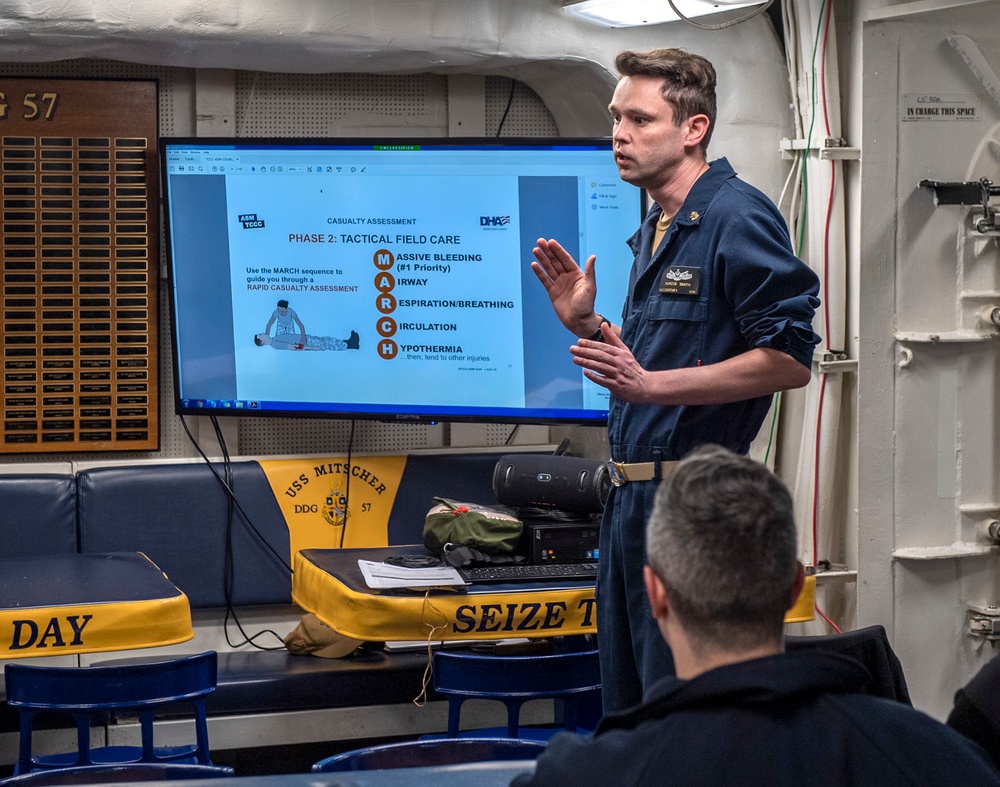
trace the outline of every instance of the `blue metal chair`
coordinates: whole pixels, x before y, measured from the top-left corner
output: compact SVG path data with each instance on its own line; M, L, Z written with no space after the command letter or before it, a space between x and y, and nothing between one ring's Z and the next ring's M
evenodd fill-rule
M421 740L384 744L350 751L332 756L317 762L312 766L312 772L319 773L422 767L492 761L534 760L545 748L545 742L529 740L501 738L444 738L433 740Z
M560 730L588 731L594 727L600 716L600 697L601 683L597 650L541 656L500 656L437 651L433 658L433 679L435 691L447 697L449 704L448 737L504 735L495 728L459 732L462 703L469 699L485 699L503 702L507 710L506 737L547 739ZM562 728L522 728L519 723L520 709L525 702L539 699L559 699L563 707Z
M33 771L69 767L132 763L193 763L211 766L206 717L205 696L215 690L217 678L217 653L210 652L168 660L108 666L74 667L45 667L12 663L5 670L6 702L20 713L19 755L14 774L26 774ZM35 715L47 711L59 711L73 716L77 729L78 751L61 754L37 756L32 754L32 733ZM194 709L196 737L194 744L169 747L154 747L154 718L160 709L178 703L190 703ZM141 731L141 746L117 746L90 748L91 721L114 711L139 716Z
M36 771L0 779L0 787L46 787L58 785L85 784L101 784L218 778L234 776L234 769L227 766L169 763L138 763L121 765L95 765Z

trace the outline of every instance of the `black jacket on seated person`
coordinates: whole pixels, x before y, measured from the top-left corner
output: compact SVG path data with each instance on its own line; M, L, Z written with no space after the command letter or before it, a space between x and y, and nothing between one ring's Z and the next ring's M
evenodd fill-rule
M947 724L983 747L995 763L1000 767L1000 656L993 656L967 684L956 693L953 708L947 720Z
M902 703L861 693L870 677L862 664L842 655L816 651L803 651L765 657L713 669L687 681L668 676L652 686L643 705L605 718L593 735L557 734L539 758L534 773L517 776L512 787L569 787L647 785L667 786L746 785L860 785L932 787L936 785L1000 785L1000 774L977 745L930 717Z

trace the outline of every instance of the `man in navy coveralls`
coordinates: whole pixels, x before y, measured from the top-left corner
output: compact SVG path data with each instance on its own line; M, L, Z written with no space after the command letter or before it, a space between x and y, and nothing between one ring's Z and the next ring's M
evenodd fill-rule
M769 198L737 177L725 157L708 164L706 152L716 118L716 73L710 61L678 49L619 53L615 63L621 76L610 103L615 158L622 180L645 189L653 202L642 226L628 242L634 257L620 328L595 311L595 257L588 258L583 269L556 240L539 239L532 268L547 291L559 320L581 340L570 349L587 378L611 391L608 431L615 487L607 501L601 530L599 575L597 585L597 621L605 713L639 703L644 688L672 670L671 656L652 620L643 587L643 533L658 480L669 473L673 463L699 444L714 443L745 454L766 416L774 392L807 385L814 346L819 340L811 328L820 284L814 273L794 255L784 219Z

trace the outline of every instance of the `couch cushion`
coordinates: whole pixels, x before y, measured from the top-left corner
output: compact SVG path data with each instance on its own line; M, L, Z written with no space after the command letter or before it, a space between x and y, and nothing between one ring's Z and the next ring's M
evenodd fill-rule
M70 475L0 474L0 538L0 557L21 557L54 554L76 553L78 544L76 517L77 500L75 479Z
M235 605L291 603L288 530L261 467L254 461L232 462L232 488L242 510L233 509L231 535L227 535L227 495L215 474L205 464L153 464L91 469L78 472L80 540L82 552L140 551L148 555L188 597L193 608L226 606L226 540L232 542L232 600ZM222 464L215 464L219 474L225 474Z

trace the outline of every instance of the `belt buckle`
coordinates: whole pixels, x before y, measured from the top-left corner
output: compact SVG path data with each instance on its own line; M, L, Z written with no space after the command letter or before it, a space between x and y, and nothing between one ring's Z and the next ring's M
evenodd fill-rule
M629 481L625 469L625 463L610 460L607 465L612 485L616 487L620 487L624 485Z

